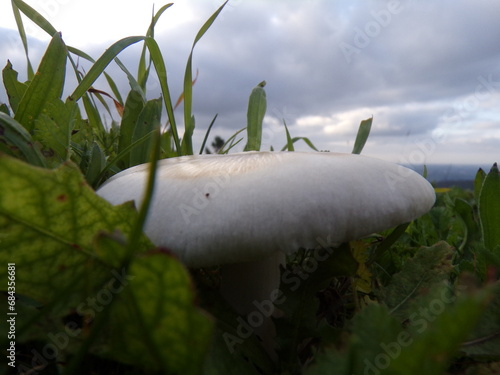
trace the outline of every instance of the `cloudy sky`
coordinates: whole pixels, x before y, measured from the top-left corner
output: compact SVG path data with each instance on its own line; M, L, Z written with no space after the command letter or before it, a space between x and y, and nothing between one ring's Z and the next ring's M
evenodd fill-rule
M356 1L230 0L223 12L195 49L193 65L200 73L194 89L194 114L196 118L198 147L211 118L217 113L218 119L211 133L226 138L246 125L246 110L250 91L265 79L268 104L262 149L280 148L285 144L284 117L292 136L306 136L321 150L351 152L359 121L374 116L372 134L362 154L406 164L478 164L489 166L500 158L500 2L493 0L446 0L429 2L420 0ZM130 35L143 35L149 25L153 4L156 10L165 3L149 0L25 0L62 32L66 44L83 50L96 58L114 41ZM172 96L180 95L185 64L196 32L223 1L217 0L180 0L164 13L156 28L156 37L164 53ZM17 35L9 1L0 3L0 58L4 66L9 58L22 79L26 78L23 51ZM34 63L38 61L49 40L48 36L27 22L26 28L30 38L30 55ZM130 47L120 58L130 69L135 70L141 46ZM122 96L126 96L128 84L122 72L111 65L108 71L120 85ZM159 86L152 81L148 94L149 98L159 97ZM3 86L0 90L0 101L6 101ZM67 82L69 92L74 86L74 79ZM105 82L94 86L106 90ZM307 146L301 143L296 148L306 150ZM182 119L181 109L177 118Z

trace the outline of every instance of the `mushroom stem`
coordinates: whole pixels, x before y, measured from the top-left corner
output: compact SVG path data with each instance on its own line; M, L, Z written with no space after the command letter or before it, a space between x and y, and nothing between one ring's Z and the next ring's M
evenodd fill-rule
M273 359L277 358L275 350L276 346L275 340L276 332L271 316L279 316L279 311L275 308L274 301L279 297L280 275L280 264L285 264L285 253L279 252L262 260L233 264L229 264L221 266L221 278L220 293L236 311L239 314L246 318L246 322L254 329L254 333L261 338L263 346Z

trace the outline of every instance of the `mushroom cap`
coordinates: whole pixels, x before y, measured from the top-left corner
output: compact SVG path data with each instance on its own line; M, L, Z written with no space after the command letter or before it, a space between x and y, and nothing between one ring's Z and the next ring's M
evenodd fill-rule
M320 243L337 244L362 237L412 220L427 212L434 205L435 195L433 187L416 172L396 164L358 155L333 153L291 152L245 152L226 155L197 155L165 159L158 162L156 183L144 230L156 245L166 247L175 253L189 267L199 267L258 260L280 251L290 253L300 248L316 248ZM112 177L98 190L98 194L113 204L119 204L131 200L141 204L149 171L147 163L123 171Z

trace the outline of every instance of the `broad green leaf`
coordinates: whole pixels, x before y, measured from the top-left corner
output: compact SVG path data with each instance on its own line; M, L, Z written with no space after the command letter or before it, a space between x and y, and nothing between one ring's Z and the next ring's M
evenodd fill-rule
M457 198L454 202L454 207L456 212L458 213L464 224L465 229L464 238L460 247L460 250L464 250L474 241L479 241L481 237L480 233L481 233L479 226L475 219L474 214L473 208L468 202L463 199Z
M391 282L385 287L378 291L379 299L388 306L392 314L403 321L409 317L414 308L418 307L423 293L428 289L441 282L448 279L449 275L453 268L452 263L452 257L454 250L446 242L442 241L431 247L421 247L412 259L408 260L401 271L393 276Z
M479 199L479 215L480 215L484 244L490 251L500 251L500 173L497 164L495 163L486 177L482 187Z
M92 278L100 272L109 275L110 270L105 268L97 258L93 249L94 236L102 232L112 233L117 230L125 237L130 234L137 215L129 206L114 207L96 195L86 183L78 169L69 161L53 171L34 167L15 159L0 154L0 229L0 259L3 263L12 262L17 263L17 292L28 296L42 302L67 298L75 302L74 298L61 293L65 290L80 299L87 287L93 285ZM152 246L145 237L141 236L138 253Z
M52 155L55 165L64 161L69 160L70 154L70 147L71 135L73 128L77 109L75 103L71 102L65 103L59 99L55 99L47 103L44 110L35 122L35 130L34 139L40 141L46 154Z
M70 369L78 367L88 350L145 369L167 373L199 374L211 336L212 324L209 318L194 306L194 295L188 271L174 258L162 250L145 251L152 248L149 241L134 229L139 221L136 212L130 204L114 207L96 195L85 182L79 171L70 162L55 170L35 168L15 159L0 154L0 241L0 261L5 264L11 262L16 264L16 293L43 303L36 320L27 321L24 316L19 316L16 323L20 334L34 325L45 325L46 332L38 339L46 342L61 337L57 332L68 332L63 325L56 331L47 330L60 315L72 311L83 317L87 332L83 328L73 333L64 346L58 347L59 353L65 353ZM0 272L0 276L6 280L6 266ZM128 244L129 237L134 237L133 246ZM18 352L20 359L29 353ZM79 353L73 358L76 347Z
M372 118L361 121L356 138L354 146L352 152L354 154L360 154L369 136L372 124L373 118L372 116Z
M19 82L17 78L19 73L12 68L12 64L8 60L6 67L2 70L3 80L4 86L9 99L9 103L14 113L16 112L20 101L26 90L28 86L27 84Z
M142 94L134 90L131 90L128 95L125 103L124 110L120 126L120 130L118 147L118 151L121 152L131 145L135 127L139 116L144 107L145 102L143 100ZM130 165L128 159L123 168L128 168Z
M267 106L266 95L264 88L267 82L263 81L256 86L252 91L249 100L247 115L247 143L243 151L260 151L262 136L262 125Z
M154 99L147 102L138 116L131 141L134 142L160 128L162 106L161 99ZM130 154L130 166L132 166L148 162L151 157L151 152L153 141L152 139L139 145L133 149Z
M19 103L17 112L15 114L15 119L21 124L31 133L34 127L34 122L44 109L45 106L50 102L61 97L64 85L67 53L67 50L60 34L56 33L52 39L43 57L36 73Z
M18 153L23 157L31 164L37 166L45 166L45 159L39 150L32 137L23 126L7 114L0 112L0 150L10 155L19 156Z
M353 317L349 328L352 333L348 341L348 346L342 350L328 349L327 353L318 356L317 363L305 374L318 375L335 373L340 375L365 374L396 375L402 374L411 375L427 374L432 375L442 375L449 366L461 344L475 327L491 295L489 291L476 293L472 292L457 297L452 294L447 286L436 286L427 293L423 307L414 311L404 326L390 312L384 305L370 304Z
M489 302L485 311L474 330L463 344L461 350L469 356L482 360L496 359L498 362L500 359L500 284L497 283L490 302Z
M491 290L485 290L478 292L470 291L458 296L454 295L447 285L441 288L437 287L430 291L425 303L420 309L414 311L410 318L408 330L411 336L401 340L401 332L393 342L386 342L382 353L386 354L390 361L390 366L385 373L390 374L430 374L440 375L444 373L458 352L461 343L465 341L478 322L488 301L492 295ZM382 362L375 357L372 364L381 364Z
M123 293L118 295L117 301L112 305L111 318L114 324L110 327L108 336L112 345L107 355L123 362L141 364L147 369L164 373L191 374L200 374L211 337L212 325L208 317L193 307L194 295L187 287L190 283L189 274L169 254L159 251L145 254L135 259L128 270L133 279Z
M104 168L106 161L104 152L97 142L93 142L90 149L90 153L87 168L85 172L85 177L91 186L95 186L98 181L97 180L101 172Z

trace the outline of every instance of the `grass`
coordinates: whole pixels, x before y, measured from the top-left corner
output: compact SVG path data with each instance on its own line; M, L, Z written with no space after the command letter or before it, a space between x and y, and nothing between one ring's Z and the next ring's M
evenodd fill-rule
M126 374L217 374L221 373L256 374L484 374L498 372L500 365L500 176L496 163L489 172L478 171L473 190L447 189L438 191L436 204L429 213L411 223L333 249L324 244L324 250L336 255L320 262L312 249L300 249L283 270L281 308L285 316L275 320L280 347L278 363L271 361L254 336L238 341L239 319L217 294L218 269L188 270L164 250L156 249L142 232L155 175L157 159L193 154L195 125L191 100L196 78L192 70L192 58L195 47L223 9L224 3L201 27L193 42L184 73L183 93L174 104L170 93L164 59L154 37L155 26L170 4L157 10L145 35L125 38L111 45L102 56L95 60L84 52L67 45L49 22L22 0L13 0L13 10L27 58L27 82L20 82L13 66L9 62L2 71L9 102L0 105L0 257L2 264L15 263L16 329L14 343L16 356L15 367L1 368L0 373L84 374L89 373ZM129 205L113 207L95 195L94 190L116 172L152 160L147 198L138 211ZM245 151L259 150L266 105L265 81L260 83L250 92L246 126L224 143L218 138L212 145L221 153L226 153L246 138ZM36 74L28 57L28 44L20 14L31 19L52 37ZM144 43L135 76L119 61L118 54L135 43ZM122 96L114 79L106 73L107 66L116 62L130 83L130 91ZM360 154L368 138L373 119L362 120L352 153ZM162 97L148 100L145 89L152 74L160 79ZM284 150L293 151L295 142L303 141L315 150L311 139L291 136L285 123L286 135ZM103 120L111 102L121 115L119 122L106 127ZM78 82L67 99L61 98L68 74L74 74ZM79 69L74 57L92 62L92 68L84 75ZM14 294L3 281L4 307L13 299ZM104 76L110 89L98 90L92 86L99 77ZM7 330L2 327L1 337L3 348L11 346ZM216 115L206 132L199 153L205 150ZM182 122L177 120L173 109L183 100ZM7 281L7 267L1 267L0 278ZM162 123L164 109L168 123Z

